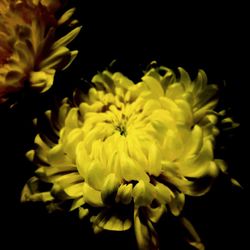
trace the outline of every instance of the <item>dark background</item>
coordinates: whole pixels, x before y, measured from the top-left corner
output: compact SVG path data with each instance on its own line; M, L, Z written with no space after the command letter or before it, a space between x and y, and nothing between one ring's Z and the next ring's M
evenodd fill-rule
M142 72L151 61L155 60L159 63L174 69L179 66L183 67L195 78L198 69L204 69L208 76L209 82L226 85L221 94L221 107L229 107L228 115L234 116L235 121L241 123L240 127L219 140L218 147L225 145L224 149L216 153L227 161L230 174L242 184L243 190L231 186L227 178L221 176L209 194L199 198L187 198L184 213L193 223L203 240L208 250L225 249L248 249L248 224L249 212L247 202L249 198L248 190L249 184L247 175L249 166L248 156L249 142L248 119L248 92L249 40L247 36L249 29L245 6L228 3L222 6L197 2L186 4L177 1L173 3L166 1L136 4L118 0L116 4L95 2L78 4L76 15L83 27L80 35L70 46L79 49L80 54L68 70L57 74L55 85L49 92L41 96L27 96L12 110L1 107L0 129L1 159L1 235L8 246L2 249L12 249L15 245L22 249L53 248L71 249L75 247L83 249L134 249L135 245L133 231L118 233L109 232L93 237L89 223L80 223L75 215L63 214L48 214L42 206L20 204L19 200L21 189L34 170L34 166L25 159L24 153L31 148L36 131L32 124L32 119L51 107L55 98L59 99L70 94L75 87L90 79L98 71L104 70L115 59L114 68L122 72L136 81L142 76ZM191 249L180 240L181 232L174 219L168 217L163 219L159 226L161 249Z

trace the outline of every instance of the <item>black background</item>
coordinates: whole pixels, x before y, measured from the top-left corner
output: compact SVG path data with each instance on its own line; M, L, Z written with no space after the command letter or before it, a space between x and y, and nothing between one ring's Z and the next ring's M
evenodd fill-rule
M16 243L19 248L32 249L42 248L47 249L72 249L76 248L87 249L134 249L135 245L133 231L118 233L108 232L94 237L87 222L78 222L76 215L62 214L48 214L41 206L20 204L19 199L22 187L33 172L34 166L25 159L24 154L31 147L36 131L32 124L32 119L52 107L55 96L59 99L70 94L75 87L90 79L98 71L104 70L115 59L115 68L136 81L142 76L142 72L151 61L155 60L159 63L174 69L179 66L184 67L194 78L199 68L204 69L210 82L226 85L221 94L222 98L221 107L225 106L229 108L229 114L242 125L226 138L221 137L219 144L225 146L224 150L218 154L228 161L229 171L243 186L243 190L231 186L227 178L220 177L209 194L199 198L187 198L184 213L193 223L203 240L208 250L221 249L249 249L247 223L249 212L247 203L249 196L247 191L249 185L247 173L249 168L248 157L249 142L248 121L248 86L249 46L247 18L245 6L228 3L222 6L215 4L202 4L198 1L184 4L178 1L174 4L168 1L156 1L148 3L130 3L118 0L116 4L91 2L78 4L76 15L83 27L80 35L69 47L80 49L80 54L68 70L57 74L55 85L49 92L40 96L25 96L16 107L11 110L0 106L1 116L0 128L1 138L1 214L2 236L7 245L4 249L12 249ZM168 217L163 219L159 226L161 249L191 249L180 240L181 232L174 219Z

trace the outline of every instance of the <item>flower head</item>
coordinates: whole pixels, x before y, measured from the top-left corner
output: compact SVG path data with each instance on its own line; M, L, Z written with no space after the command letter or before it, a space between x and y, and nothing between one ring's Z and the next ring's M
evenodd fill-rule
M56 17L56 13L61 6L60 1L56 0L2 0L0 4L0 103L6 101L11 94L18 92L23 89L26 85L40 92L43 92L49 89L53 83L54 75L57 70L66 68L73 60L77 56L77 51L71 51L66 47L76 36L80 32L80 27L76 27L67 34L60 38L57 38L57 29L64 24L71 25L77 24L76 20L71 19L75 9L70 9L63 14L58 20Z
M51 137L42 133L37 135L35 141L37 148L28 152L28 156L37 164L36 176L32 177L23 188L22 201L45 201L48 205L49 209L62 204L67 200L72 201L70 211L78 209L80 218L89 217L96 233L104 229L121 231L129 229L133 225L138 243L139 249L158 249L157 235L153 225L158 222L162 215L167 211L175 216L179 216L183 208L185 200L185 195L198 196L205 194L210 188L214 179L218 176L221 167L214 158L213 151L215 138L219 131L216 125L218 113L213 110L217 103L217 85L207 84L206 74L200 70L196 79L192 81L185 69L179 68L180 77L176 77L173 71L164 67L156 67L147 71L140 82L136 84L120 73L112 73L105 71L94 76L92 80L93 86L89 89L88 94L82 94L74 107L66 98L57 112L46 111L55 135ZM190 231L192 238L189 243L199 249L203 249L203 245L191 224L183 218L183 225ZM49 183L48 189L41 191L41 183Z

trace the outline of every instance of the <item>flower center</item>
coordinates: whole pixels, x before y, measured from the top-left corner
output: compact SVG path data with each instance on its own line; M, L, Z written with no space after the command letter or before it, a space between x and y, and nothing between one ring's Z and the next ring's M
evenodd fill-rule
M119 124L121 125L116 126L116 130L119 131L120 135L125 136L126 138L127 132L126 128L123 124Z

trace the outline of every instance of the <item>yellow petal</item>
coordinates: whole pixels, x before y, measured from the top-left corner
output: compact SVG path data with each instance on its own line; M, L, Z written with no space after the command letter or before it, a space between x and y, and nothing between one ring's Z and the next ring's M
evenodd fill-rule
M42 93L48 90L52 85L54 81L54 76L56 71L53 69L45 69L41 71L33 71L30 73L30 77L29 80L31 84L31 87L41 92Z
M67 116L65 120L65 126L71 128L71 129L76 128L80 127L79 126L78 112L78 108L71 108L67 115Z
M171 130L168 130L167 134L166 134L164 143L163 147L164 151L163 154L165 158L166 159L170 161L174 161L180 158L183 151L183 143L181 139L179 134L175 131Z
M232 178L230 180L233 185L239 188L243 189L243 187L241 185L236 179Z
M51 164L61 163L65 161L61 159L64 159L65 158L63 150L63 148L62 144L58 144L50 150L49 149L48 154L47 156L48 160L50 163Z
M68 21L72 16L74 14L75 10L75 8L70 8L72 9L67 10L60 18L58 21L58 25L61 25Z
M117 231L123 231L127 230L131 227L132 223L131 220L119 214L117 211L117 214L114 210L110 209L111 210L105 210L99 213L97 216L93 216L91 219L91 222L95 225L93 226L98 226L98 227L106 230Z
M101 198L101 193L98 191L94 189L86 183L84 183L83 196L87 204L88 203L90 205L94 207L103 207L104 205Z
M53 200L54 198L51 194L50 192L40 192L39 189L39 180L37 177L33 177L29 179L23 188L21 195L21 202L34 201L32 202L41 201L45 202Z
M122 154L120 157L121 167L121 174L123 178L127 181L137 180L138 181L140 180L149 181L149 177L145 172L142 166L141 166L133 160L128 156L126 154Z
M63 48L63 47L68 45L71 41L75 39L75 38L79 33L82 27L77 27L71 31L67 34L59 39L55 42L54 43L52 46L52 50L55 50L59 48Z
M80 197L81 196L83 195L83 179L78 175L79 174L74 172L72 173L63 175L57 178L54 182L54 184L51 191L53 194L59 197L62 196L63 199Z
M71 130L64 142L63 147L64 152L74 161L76 156L76 150L78 143L80 143L81 142L83 138L83 134L81 129L80 128L76 128L76 129Z
M115 86L113 81L112 76L108 71L104 71L101 73L99 73L95 75L92 79L92 83L94 83L96 87L96 89L101 90L103 90L107 92L111 92L112 93Z
M197 101L195 105L196 108L201 108L211 100L214 99L218 91L218 86L213 84L209 84L211 85L207 85L205 89L197 95Z
M206 74L203 70L199 70L197 77L194 82L193 85L194 85L194 89L193 92L196 93L200 92L201 91L206 87L207 83L207 78Z
M189 74L184 69L180 67L178 67L178 69L180 73L180 80L179 80L180 82L184 87L186 91L190 90L192 88L191 81Z
M175 82L176 82L176 77L174 72L170 69L166 67L162 66L158 68L160 69L159 70L163 71L165 73L162 78L161 81L163 87L164 87L165 92L166 94L166 89L172 84Z
M158 98L164 95L164 93L161 85L159 81L158 81L154 78L150 76L145 75L147 76L142 77L143 82L144 82L153 95L154 97Z
M84 187L83 183L78 183L74 184L64 189L65 193L70 197L73 198L77 198L82 196L83 194L83 187Z
M73 50L75 51L70 51L70 54L69 59L65 66L63 66L62 70L64 70L68 68L72 63L74 61L78 54L78 50Z
M159 102L159 101L151 99L147 102L146 102L145 106L143 108L143 115L146 116L150 115L151 113L157 109L161 108L161 106Z
M171 85L166 89L166 91L165 96L169 98L170 99L174 100L180 98L185 92L183 86L179 83L175 83Z
M90 186L99 191L103 189L104 182L107 175L107 169L103 166L102 166L100 162L96 160L95 160L93 161L92 161L87 171L86 176L86 181Z
M134 159L136 159L138 163L142 166L146 166L148 163L147 157L146 156L142 149L141 144L141 142L134 136L130 136L128 132L127 138L128 152L130 156Z
M79 207L79 218L82 219L88 215L89 213L89 209L81 207Z
M185 145L185 149L183 153L183 157L187 157L191 158L198 154L200 151L203 144L203 133L202 129L199 125L195 125L191 132L191 134L188 140L186 141Z
M198 250L204 250L205 248L201 241L200 237L199 236L193 226L191 223L189 223L191 222L184 217L181 219L182 224L187 231L187 242L192 246Z
M151 203L154 198L154 187L151 183L147 182L145 182L141 180L141 181L138 182L133 189L133 195L135 206L141 207L139 206L145 206L151 204Z
M149 174L151 175L158 176L161 172L161 164L162 156L159 147L153 143L152 143L149 149L148 161L149 167Z
M77 145L76 150L76 163L77 169L80 174L83 178L86 178L87 171L90 165L91 160L90 159L85 147L84 142L81 142Z
M159 206L154 208L150 207L151 206L146 207L146 212L147 216L151 222L152 221L153 223L157 223L163 214L163 213L167 211L166 207L165 205L161 205Z
M64 126L65 120L66 117L69 111L70 107L68 103L67 102L67 98L65 98L62 102L62 104L59 109L57 114L57 118L54 118L54 122L56 120L58 124L58 130L59 130Z
M181 212L183 209L185 201L185 195L182 193L180 193L176 191L175 194L175 195L174 199L170 202L169 206L171 211L173 215L178 216L179 216Z
M122 74L118 72L117 72L113 74L113 79L118 87L120 87L124 89L128 89L134 85L134 83Z
M159 203L164 204L169 204L174 197L174 193L165 185L159 182L157 182L155 186L156 198L159 202Z
M139 209L138 208L134 210L134 225L136 238L139 250L144 250L148 249L153 250L158 250L159 248L158 241L158 237L156 232L151 222L144 217L143 216Z
M35 172L39 177L42 180L46 182L50 182L52 183L58 179L62 174L67 173L71 173L76 171L76 169L75 165L71 164L66 164L62 163L60 164L55 165L48 167L49 166L43 167L39 167Z
M133 186L130 182L130 184L125 184L121 185L118 189L117 194L115 199L118 204L120 202L124 204L129 204L132 200L132 192Z
M115 199L116 194L118 189L120 185L120 181L114 173L108 174L105 180L102 188L101 195L103 202L107 204L110 203L112 203Z
M205 118L203 117L209 113L207 112L209 112L214 109L218 102L218 99L214 99L212 100L205 105L201 107L201 108L194 111L194 122L197 123L203 118Z
M184 121L183 123L187 125L189 127L191 127L193 124L193 113L190 105L187 101L183 100L176 100L175 102L181 110L182 112L183 117L184 115Z
M70 210L71 211L75 210L75 209L79 208L86 203L85 202L85 201L83 197L79 197L79 198L73 200Z
M63 61L64 57L69 55L70 53L69 49L65 47L59 47L59 48L52 52L50 55L40 62L39 67L40 69L44 70L48 69L55 68Z
M37 146L35 155L40 159L38 160L40 160L45 163L49 163L47 161L47 153L50 149L50 147L45 143L44 142L41 138L41 137L38 133L37 136L35 138L35 143Z
M29 159L27 160L33 161L34 159L35 154L35 150L30 150L24 155Z

